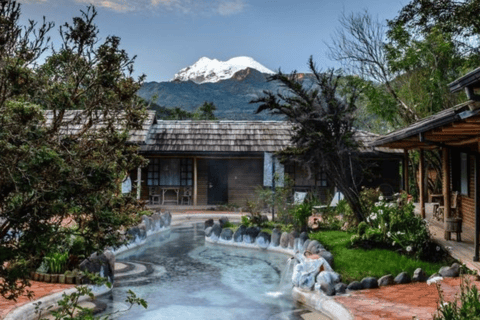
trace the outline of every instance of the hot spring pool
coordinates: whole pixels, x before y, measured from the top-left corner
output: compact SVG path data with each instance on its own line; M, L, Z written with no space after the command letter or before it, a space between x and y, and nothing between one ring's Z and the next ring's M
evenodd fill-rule
M202 223L173 227L166 233L151 236L145 245L117 255L117 262L137 262L151 264L156 271L146 276L139 283L113 289L111 295L98 299L108 305L105 314L128 308L125 304L126 292L130 289L148 302L148 310L136 306L126 313L116 315L114 319L169 319L195 320L230 319L265 320L272 319L304 319L301 315L308 311L295 304L291 297L290 274L285 274L288 257L282 254L265 251L252 250L205 243Z

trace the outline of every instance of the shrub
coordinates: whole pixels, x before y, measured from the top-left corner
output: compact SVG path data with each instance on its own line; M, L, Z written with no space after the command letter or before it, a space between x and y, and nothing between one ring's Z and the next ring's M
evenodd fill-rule
M363 236L365 233L365 232L369 226L368 225L365 221L361 221L363 222L360 222L357 228L357 232L359 236Z
M302 230L300 231L306 230L307 224L307 219L312 213L312 206L313 205L308 202L303 202L303 203L295 205L291 211L291 215L293 216L294 220L294 224L297 229Z
M462 277L460 288L460 297L456 297L453 302L445 302L440 285L436 283L440 299L439 300L436 313L433 317L434 320L480 320L480 296L477 287L471 283L469 279Z

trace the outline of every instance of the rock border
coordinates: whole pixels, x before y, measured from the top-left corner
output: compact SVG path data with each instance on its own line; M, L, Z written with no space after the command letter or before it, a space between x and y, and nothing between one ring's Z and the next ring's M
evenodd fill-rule
M167 211L163 213L156 212L150 216L144 215L141 217L142 221L140 224L127 230L126 234L131 234L134 238L129 244L113 250L106 250L103 254L99 255L95 253L81 263L84 267L83 271L86 269L92 272L98 272L114 281L114 273L115 255L127 251L144 244L148 236L169 230L173 216ZM71 288L41 298L27 303L19 307L14 309L7 314L4 320L28 320L38 317L35 313L36 304L41 302L41 307L44 311L50 306L54 307L49 311L53 311L58 301L62 299L64 293L69 294L76 292L76 288ZM110 293L113 287L101 286L88 285L92 290L95 297L97 297ZM79 302L89 301L89 297L84 296L79 299ZM110 269L111 273L111 277L105 273L105 268Z

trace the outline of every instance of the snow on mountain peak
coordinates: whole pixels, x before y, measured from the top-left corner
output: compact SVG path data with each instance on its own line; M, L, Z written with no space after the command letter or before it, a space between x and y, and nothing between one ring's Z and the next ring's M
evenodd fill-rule
M190 80L197 83L216 82L230 78L237 72L249 68L254 69L263 73L271 74L275 73L249 57L242 56L240 57L234 57L227 61L220 61L216 59L210 59L207 57L202 57L193 65L182 69L175 75L173 81L186 81Z

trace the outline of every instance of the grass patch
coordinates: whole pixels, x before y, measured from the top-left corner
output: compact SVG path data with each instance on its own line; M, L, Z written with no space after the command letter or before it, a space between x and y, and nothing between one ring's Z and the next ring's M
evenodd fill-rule
M449 265L449 261L434 263L426 262L402 255L396 252L384 249L375 249L367 250L359 248L349 248L350 242L350 238L354 234L340 231L321 231L317 233L310 234L310 239L319 241L328 250L334 255L334 270L341 275L343 282L348 283L355 280L359 281L365 277L370 276L378 278L391 273L394 277L401 272L406 272L412 277L415 269L421 268L429 275L437 272L442 266Z

